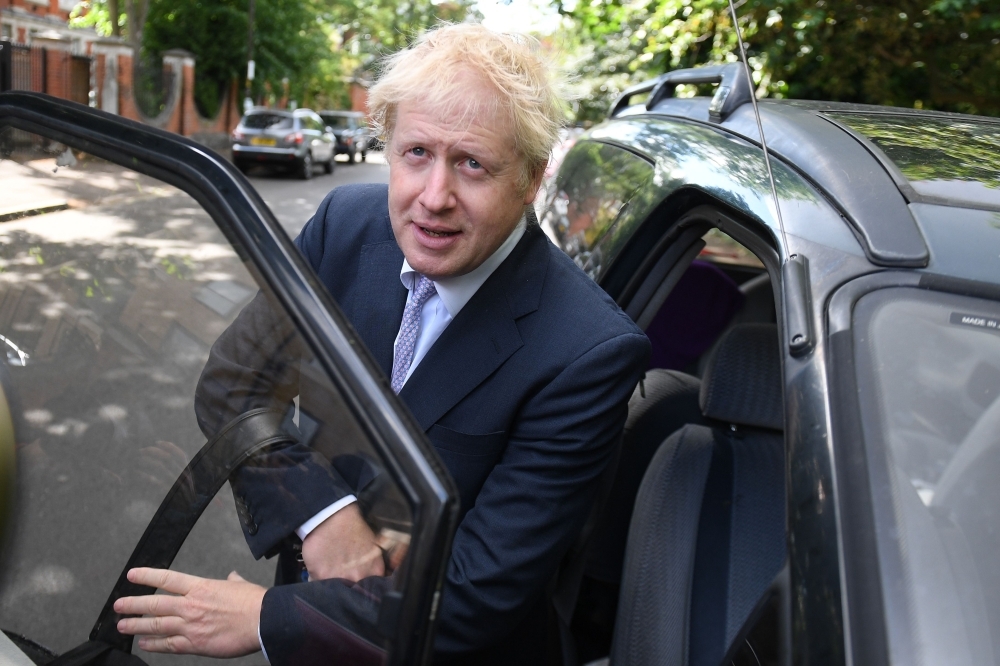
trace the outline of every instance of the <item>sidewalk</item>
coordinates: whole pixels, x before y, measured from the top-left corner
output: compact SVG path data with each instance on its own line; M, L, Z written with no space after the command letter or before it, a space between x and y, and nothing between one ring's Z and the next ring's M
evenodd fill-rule
M0 223L24 217L73 208L80 208L107 202L114 197L142 192L143 188L167 186L160 181L103 161L89 160L65 166L57 166L55 157L22 162L6 159L0 160Z

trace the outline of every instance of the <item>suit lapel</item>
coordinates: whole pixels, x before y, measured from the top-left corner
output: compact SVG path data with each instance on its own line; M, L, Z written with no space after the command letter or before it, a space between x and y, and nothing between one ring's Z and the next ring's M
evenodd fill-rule
M403 255L394 239L365 245L361 249L357 283L357 298L355 306L357 315L354 319L357 332L386 376L391 376L394 343L402 318L408 292L399 279L399 272L403 262Z
M449 325L424 357L400 392L400 397L407 403L421 427L425 431L492 374L523 345L515 320L537 309L548 260L547 239L537 226L530 224L523 237L510 255L483 285Z

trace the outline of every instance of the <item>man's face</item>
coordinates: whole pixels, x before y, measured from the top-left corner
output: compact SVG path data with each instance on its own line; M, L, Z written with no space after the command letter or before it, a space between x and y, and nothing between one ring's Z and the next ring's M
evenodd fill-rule
M453 113L444 114L434 105L423 102L406 102L398 105L389 149L389 211L395 238L411 267L432 279L462 275L476 268L492 254L510 234L522 216L524 205L533 201L537 182L524 191L517 185L521 164L515 152L508 120L496 111L482 111L476 116L460 106ZM483 86L470 86L469 94L490 94Z

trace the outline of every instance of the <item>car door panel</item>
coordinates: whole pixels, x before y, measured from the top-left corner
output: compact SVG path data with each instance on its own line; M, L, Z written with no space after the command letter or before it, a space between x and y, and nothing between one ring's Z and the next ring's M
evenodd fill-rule
M249 507L217 491L240 465L274 464L274 453L298 445L330 469L368 467L368 482L358 492L363 513L377 536L410 549L393 576L378 584L391 604L376 612L377 627L343 629L375 640L387 663L419 663L429 654L432 604L455 521L456 494L445 470L329 297L251 187L227 163L185 139L40 95L0 94L0 180L22 191L18 210L0 229L0 329L5 347L4 392L11 396L18 460L18 493L0 581L0 626L60 654L79 649L131 651L133 639L118 634L110 604L120 595L142 593L124 579L124 570L133 565L168 567L217 579L236 569L247 579L268 586L275 577L274 561L252 559L243 536L268 507ZM274 313L276 347L263 349L268 372L250 366L225 376L233 382L226 400L207 409L224 421L214 424L194 407L207 359L257 293ZM142 653L145 663L177 663L178 659ZM307 413L297 395L308 383L312 407ZM217 436L226 421L238 437ZM295 497L296 488L278 487L274 492ZM251 665L264 662L260 654L240 660Z

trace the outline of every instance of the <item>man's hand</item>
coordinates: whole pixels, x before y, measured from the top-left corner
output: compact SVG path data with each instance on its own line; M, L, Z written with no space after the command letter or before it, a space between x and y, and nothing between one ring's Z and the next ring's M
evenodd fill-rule
M121 619L117 626L120 633L140 636L139 647L150 652L193 654L219 658L229 658L250 654L260 649L257 631L265 588L248 582L233 571L226 580L207 579L167 570L136 567L128 572L128 581L172 593L121 598L114 603L115 612L125 615L144 615L148 617Z
M385 574L382 552L371 529L360 513L357 502L341 509L327 519L307 535L302 545L302 557L311 581L334 578L346 579L355 582L370 576L381 576Z

